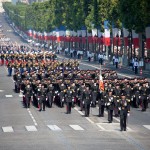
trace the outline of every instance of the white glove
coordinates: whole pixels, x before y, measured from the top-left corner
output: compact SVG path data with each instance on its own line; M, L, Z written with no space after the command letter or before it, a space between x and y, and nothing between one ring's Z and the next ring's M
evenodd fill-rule
M73 97L72 102L74 102L74 98Z
M62 102L64 102L64 99L62 99Z
M48 99L49 98L46 98L46 102Z
M109 104L111 103L107 103L107 106L111 105Z
M130 113L128 113L127 116L130 116Z
M118 109L121 110L120 106Z
M40 99L41 98L38 98L38 102Z

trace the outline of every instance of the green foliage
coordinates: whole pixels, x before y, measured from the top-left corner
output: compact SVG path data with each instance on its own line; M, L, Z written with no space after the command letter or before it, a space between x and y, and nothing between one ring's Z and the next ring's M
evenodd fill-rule
M76 30L81 29L82 26L86 26L88 30L91 30L94 24L94 28L98 28L100 27L103 31L103 24L104 20L109 20L110 26L113 22L117 27L121 28L122 24L129 30L134 29L139 32L143 32L146 26L150 24L150 6L148 2L150 0L92 0L49 0L49 1L38 3L36 2L31 5L27 5L22 3L17 3L17 5L13 5L12 3L8 2L3 3L3 6L6 12L13 21L17 26L21 26L25 30L31 28L38 31L50 31L62 25L63 25L69 29Z

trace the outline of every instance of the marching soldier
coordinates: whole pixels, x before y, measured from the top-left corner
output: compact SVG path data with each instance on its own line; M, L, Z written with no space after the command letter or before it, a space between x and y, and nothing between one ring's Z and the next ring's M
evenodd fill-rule
M67 114L70 114L71 112L72 102L73 96L73 92L70 88L70 86L68 86L68 88L66 92L66 102L67 106L66 104L67 110Z
M24 93L25 97L25 102L26 108L30 108L30 104L32 93L32 87L31 89L30 84L28 84L25 89Z
M146 111L148 103L147 105L148 102L147 97L148 92L147 94L147 91L146 85L144 82L142 88L141 86L140 96L142 104L142 111Z
M105 104L105 100L106 96L104 96L104 92L101 92L101 90L98 94L97 99L98 99L99 113L99 117L104 117L104 112Z
M85 116L88 117L90 112L91 98L91 90L90 92L89 87L86 87L85 91L83 93L83 101L85 109Z
M53 102L54 90L53 92L54 88L52 84L51 83L48 87L47 92L47 99L50 109L52 106Z
M94 85L92 88L92 95L91 93L92 99L92 107L96 107L96 103L97 95L98 87L95 82Z
M38 96L38 102L39 102L39 111L41 111L42 109L43 108L43 111L45 111L45 105L46 105L46 89L44 88L44 85L39 85L39 88L38 88L38 93L37 93L37 96ZM43 106L43 107L42 107Z
M120 96L121 91L119 85L117 84L115 89L114 90L114 111L115 117L118 117L119 116L118 103Z
M83 109L83 92L85 87L84 84L83 84L79 86L78 91L78 96L80 108L80 111L84 110Z
M112 94L112 91L109 91L107 96L106 97L106 107L108 111L108 119L109 123L112 123L113 119L113 115L114 105L114 98Z
M122 93L120 102L119 106L120 114L120 123L121 131L126 131L126 130L127 122L126 124L127 120L127 116L129 115L129 105L127 104L129 104L124 93Z

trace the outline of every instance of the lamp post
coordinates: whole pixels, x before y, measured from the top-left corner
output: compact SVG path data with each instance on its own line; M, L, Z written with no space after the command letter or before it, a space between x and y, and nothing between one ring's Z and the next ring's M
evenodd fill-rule
M117 58L118 56L118 51L119 39L119 35L117 33L116 37L117 47Z

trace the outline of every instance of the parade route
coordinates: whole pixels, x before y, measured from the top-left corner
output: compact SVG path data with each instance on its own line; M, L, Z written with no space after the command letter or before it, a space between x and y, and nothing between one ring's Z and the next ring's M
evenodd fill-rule
M150 113L150 108L148 108L146 112L141 112L141 109L131 108L131 112L128 121L128 125L127 132L120 132L120 125L119 118L114 117L113 123L108 123L108 115L106 110L104 116L105 117L98 117L98 108L91 108L89 117L85 117L83 112L80 111L78 106L75 106L72 110L71 114L66 114L66 107L60 108L54 104L51 108L46 107L46 111L38 111L38 108L37 108L31 104L31 107L27 109L23 105L22 100L22 94L14 92L14 85L13 78L7 76L7 70L6 66L0 66L0 150L50 150L92 150L90 149L97 150L150 150L150 119L149 121ZM0 14L0 19L4 28L4 33L13 41L21 44L28 45L20 37L13 32L7 32L12 30L6 21L4 15ZM95 65L87 62L81 61L80 65L80 69L99 69L99 64ZM135 75L129 72L128 74L124 73L118 73L119 76L132 78ZM66 57L58 55L61 59Z

